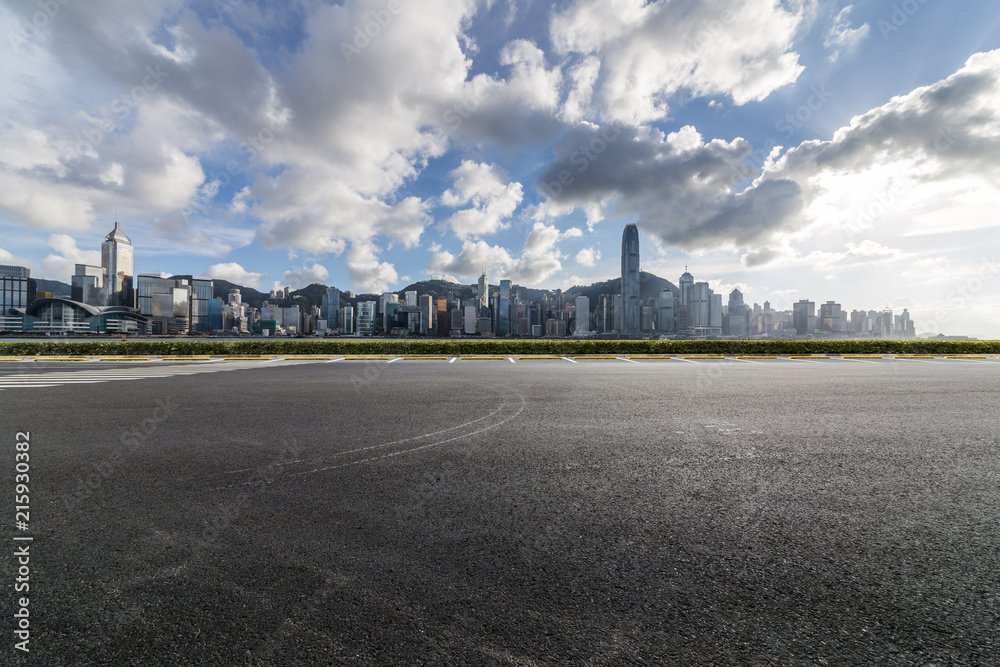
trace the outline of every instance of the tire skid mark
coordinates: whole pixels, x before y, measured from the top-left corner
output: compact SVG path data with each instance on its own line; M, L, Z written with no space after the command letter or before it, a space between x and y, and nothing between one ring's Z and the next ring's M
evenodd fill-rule
M521 415L526 406L524 396L518 395L520 405L514 413L497 422L472 431L433 442L380 455L336 464L305 471L287 473L280 478L266 483L271 484L277 481L283 481L296 477L302 477L315 474L393 458L405 454L410 454L467 438L502 426ZM495 415L511 404L506 401L488 415L465 424L422 436L418 436L399 441L338 453L337 455L367 451L386 446L419 440L434 435L438 435L474 424ZM249 480L215 488L199 490L208 493L257 484L258 480ZM276 468L280 465L264 466L264 470ZM301 463L305 461L297 461L289 463ZM254 468L251 472L261 470Z

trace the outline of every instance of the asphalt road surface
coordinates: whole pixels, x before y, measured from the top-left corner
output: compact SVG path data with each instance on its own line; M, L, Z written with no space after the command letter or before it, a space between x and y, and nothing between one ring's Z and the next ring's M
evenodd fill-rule
M0 433L7 522L3 609L18 611L20 596L30 595L30 654L14 649L18 619L4 613L0 664L236 665L395 664L915 665L1000 665L1000 360L989 360L529 361L152 362L141 364L21 362L0 366ZM17 432L30 432L30 521L25 531L14 525ZM30 592L13 592L20 566L14 550L30 545Z

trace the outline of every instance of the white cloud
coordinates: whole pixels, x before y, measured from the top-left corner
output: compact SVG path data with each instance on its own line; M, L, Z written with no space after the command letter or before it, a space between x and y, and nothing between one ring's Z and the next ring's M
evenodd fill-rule
M56 252L47 256L42 260L41 269L45 277L69 282L75 270L75 264L86 264L94 266L101 266L101 252L81 250L77 245L77 241L71 236L64 234L51 234L48 239L47 244Z
M507 175L495 165L479 164L469 160L465 160L449 174L455 183L452 188L443 193L441 200L442 205L454 208L471 204L473 206L457 211L443 222L461 239L492 234L506 227L505 220L509 219L523 199L523 191L520 183L507 183Z
M355 242L348 253L347 268L354 289L360 293L380 293L385 291L398 281L398 275L393 264L385 262L379 262L376 252L376 248L371 244Z
M576 256L576 262L582 266L591 267L595 266L597 261L601 260L601 252L592 248L585 248L580 250Z
M275 281L275 287L279 286L290 286L294 291L315 283L324 284L329 280L329 271L323 266L315 262L312 266L307 266L297 270L285 272L280 282Z
M807 18L807 3L779 3L772 0L747 0L738 4L723 0L706 0L696 3L651 3L644 0L579 0L553 17L549 34L557 54L601 58L601 74L593 95L602 120L642 125L667 116L670 97L685 89L697 96L728 93L738 105L763 99L777 89L795 81L803 70L791 45ZM575 80L577 93L567 108L569 117L579 115L580 99L585 99L593 65L589 65Z
M829 60L836 63L842 52L852 52L870 32L870 26L866 23L856 28L850 28L850 14L854 5L846 5L836 16L824 40L824 46L830 51Z
M252 272L248 271L238 263L231 262L229 263L222 263L211 266L202 273L207 277L223 280L239 285L259 289L266 277L265 274Z

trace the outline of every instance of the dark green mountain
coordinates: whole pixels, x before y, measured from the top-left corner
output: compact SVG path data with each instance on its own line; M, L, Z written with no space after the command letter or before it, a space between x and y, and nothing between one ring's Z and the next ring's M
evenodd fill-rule
M586 287L575 286L565 291L567 295L580 296L585 296L589 298L591 312L596 309L599 296L605 294L621 294L621 277L602 282L596 283ZM663 288L668 288L677 295L680 289L670 281L647 272L641 271L640 276L640 300L644 301L651 298L656 299Z
M55 280L36 279L36 287L37 291L46 291L51 292L54 296L67 298L71 297L72 291L71 285Z

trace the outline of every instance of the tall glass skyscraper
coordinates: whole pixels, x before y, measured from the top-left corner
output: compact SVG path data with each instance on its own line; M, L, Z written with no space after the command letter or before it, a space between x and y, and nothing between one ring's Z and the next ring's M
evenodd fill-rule
M622 243L622 280L621 284L623 316L622 321L622 332L627 335L639 335L639 319L640 269L638 231L635 224L629 224L624 228Z
M479 277L478 288L478 316L481 317L489 316L489 290L488 283L485 272Z
M114 228L109 234L102 245L102 267L105 273L105 282L108 306L117 306L136 307L133 277L133 248L130 240L120 229L117 219Z

